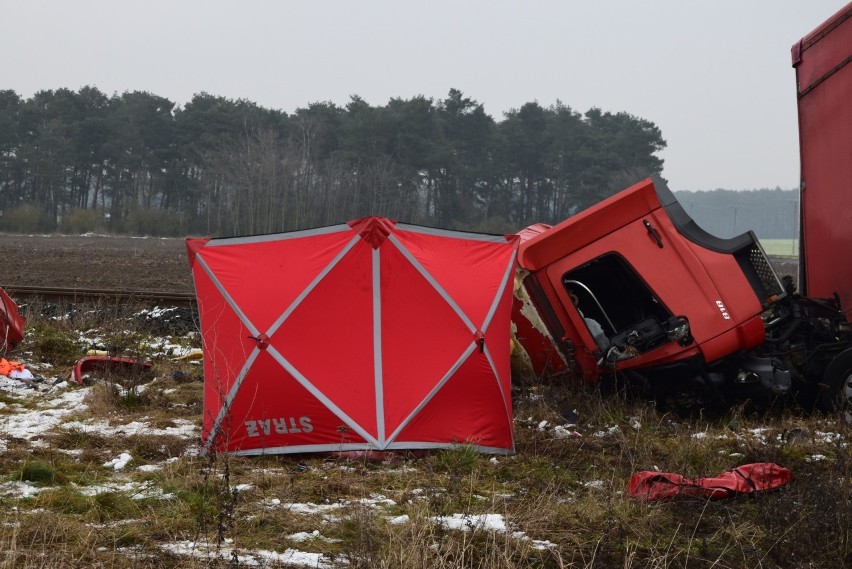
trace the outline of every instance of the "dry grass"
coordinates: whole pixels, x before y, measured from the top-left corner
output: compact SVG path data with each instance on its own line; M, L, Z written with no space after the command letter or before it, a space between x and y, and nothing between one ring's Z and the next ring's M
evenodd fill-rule
M391 455L386 462L341 459L333 456L199 457L191 453L198 441L160 432L191 421L200 424L202 386L199 367L144 351L151 332L115 308L106 319L89 310L59 321L30 313L33 335L22 348L21 359L50 362L44 375L63 378L82 348L50 354L46 337L59 346L76 345L79 329L96 338L133 338L134 352L155 362L151 377L94 377L83 407L36 440L6 440L0 455L0 567L224 567L253 556L267 566L286 566L283 559L260 554L293 550L323 554L321 566L334 567L628 568L846 567L852 564L850 484L852 469L848 429L834 417L807 417L789 410L769 416L750 415L738 408L725 414L684 419L661 413L647 402L565 383L518 386L515 395L517 455L506 457L483 456L466 447L420 456ZM777 493L718 502L639 503L625 496L626 483L635 471L657 469L692 476L714 475L743 463L773 461L794 471L794 483ZM194 543L196 556L167 551L163 546ZM484 514L506 524L502 531L476 524ZM118 471L107 462L126 452L133 459ZM24 409L36 404L4 395L2 403ZM109 423L106 432L67 425ZM124 431L133 421L147 424L150 432ZM463 516L470 521L464 531L447 525ZM24 483L37 490L30 495L14 489ZM297 532L317 532L300 542Z

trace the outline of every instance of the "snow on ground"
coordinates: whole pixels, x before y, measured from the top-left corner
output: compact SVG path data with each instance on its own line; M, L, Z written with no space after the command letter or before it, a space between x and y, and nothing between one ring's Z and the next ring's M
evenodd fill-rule
M548 541L534 540L527 537L524 531L510 531L510 526L501 514L454 514L450 516L440 516L432 518L432 521L448 529L468 532L478 530L499 533L510 533L513 538L526 541L530 541L535 549L543 550L556 545ZM401 524L409 522L406 515L389 519L390 523Z
M174 427L156 428L144 421L132 421L128 423L114 425L107 421L95 421L87 422L75 421L66 423L63 428L78 430L83 432L130 436L135 435L145 435L160 436L169 435L187 439L197 439L200 435L200 428L192 421L177 418L172 420Z
M132 460L132 456L127 452L122 452L119 457L111 459L103 464L104 467L111 467L115 470L121 470Z
M26 382L0 375L0 392L20 402L7 405L6 413L0 416L0 450L5 450L8 439L13 438L34 441L50 430L62 424L67 416L86 407L83 401L89 390L84 389L71 389L68 383L63 381L55 385L47 385L43 382Z
M621 432L619 425L608 427L602 430L595 432L592 436L596 437L601 438L609 436L613 436Z
M0 375L0 391L19 402L5 405L5 413L0 416L0 450L5 449L8 438L25 439L35 446L40 444L39 438L54 428L74 429L89 433L96 433L111 437L118 435L151 435L158 436L169 435L187 439L198 439L200 435L200 427L193 421L177 418L173 420L174 426L155 428L143 420L132 421L125 424L114 425L107 421L66 421L70 415L86 409L84 401L92 387L80 387L62 381L54 385L48 381L36 382L25 382Z
M7 449L10 441L26 441L32 448L43 448L49 445L44 436L61 429L72 429L88 433L95 433L112 440L117 436L146 435L151 436L172 435L187 440L187 454L193 454L198 451L195 442L200 438L200 427L194 421L178 418L172 419L172 425L164 428L154 428L144 417L122 425L103 420L68 420L74 415L88 408L84 402L92 387L80 386L56 378L25 381L0 376L0 393L5 400L0 418L0 451ZM173 495L164 492L149 482L135 482L120 474L118 479L96 486L81 486L76 489L86 497L111 492L128 494L132 499L172 499ZM21 498L30 498L43 491L55 488L51 486L32 485L22 481L10 481L0 484L0 495ZM117 474L133 464L133 457L127 450L103 463L103 467L113 469ZM143 472L161 469L163 465L178 459L174 458L162 463L140 467ZM79 449L59 450L71 455L81 454Z
M314 530L311 532L298 532L285 536L288 539L295 542L301 542L313 540L318 540L330 543L339 542L342 540L336 539L328 538L320 534L319 530Z
M37 487L22 481L11 481L0 484L0 495L9 496L13 496L21 498L29 498L34 496L47 488Z
M168 459L161 464L147 464L139 466L138 470L142 472L155 472L161 470L165 464L169 464L179 460L179 457L173 457Z
M218 559L224 561L236 562L241 565L260 566L271 562L285 565L318 568L331 568L344 566L336 563L319 553L310 553L288 548L283 552L264 550L245 551L234 548L229 544L230 540L226 540L226 544L221 546L209 543L186 541L180 541L170 544L165 544L160 547L164 550L176 555L193 557L200 559Z
M127 494L130 498L135 500L150 499L158 499L167 500L175 498L174 494L164 492L149 481L141 482L130 481L122 482L117 481L99 485L78 487L78 491L85 496L93 496L110 493L122 493Z
M434 524L439 525L447 529L461 531L484 531L510 534L513 538L529 542L537 549L545 549L556 545L549 542L531 539L524 532L511 530L510 524L506 521L503 515L490 513L480 514L459 514L447 516L438 516L431 519ZM348 508L356 504L379 510L398 505L395 501L381 495L375 494L367 498L351 501L343 501L326 504L302 503L283 503L275 498L264 501L263 505L268 508L284 508L294 513L309 515L322 514L325 522L330 520L332 512L344 512ZM307 539L319 539L328 541L320 535L318 529L311 532L300 532L287 537L295 541L301 541ZM397 516L387 516L386 520L390 523L396 525L404 525L411 522L410 516L404 514ZM421 494L416 491L411 491L415 495ZM335 516L335 520L340 519Z

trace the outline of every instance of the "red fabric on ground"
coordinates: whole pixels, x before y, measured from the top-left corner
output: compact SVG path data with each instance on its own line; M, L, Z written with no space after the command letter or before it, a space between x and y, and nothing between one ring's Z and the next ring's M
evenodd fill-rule
M714 477L691 479L675 473L665 473L646 471L636 473L632 476L628 486L628 495L641 500L652 501L681 498L697 498L715 500L725 499L740 494L751 494L773 490L790 483L793 474L787 469L773 463L754 463L744 465Z

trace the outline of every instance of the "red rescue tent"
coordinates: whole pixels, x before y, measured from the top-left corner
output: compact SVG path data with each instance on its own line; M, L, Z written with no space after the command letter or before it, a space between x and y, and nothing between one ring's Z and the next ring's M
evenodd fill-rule
M186 240L198 299L204 349L205 388L203 427L203 450L247 455L330 451L431 449L470 443L482 452L510 453L514 451L509 367L511 288L517 245L517 237L463 233L401 224L382 217L367 217L339 225L310 230L250 237Z

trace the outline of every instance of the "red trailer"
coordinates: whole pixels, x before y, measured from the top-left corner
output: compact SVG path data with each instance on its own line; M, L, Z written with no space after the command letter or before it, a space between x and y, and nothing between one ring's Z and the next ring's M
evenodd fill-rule
M852 312L852 263L848 261L852 230L852 2L793 46L792 59L796 74L801 168L800 194L801 198L801 222L800 287L803 293L813 297L828 298L836 296L844 313L849 317Z

